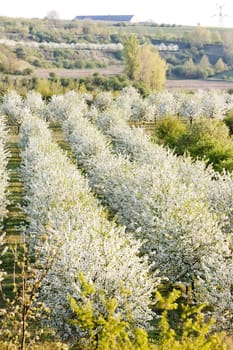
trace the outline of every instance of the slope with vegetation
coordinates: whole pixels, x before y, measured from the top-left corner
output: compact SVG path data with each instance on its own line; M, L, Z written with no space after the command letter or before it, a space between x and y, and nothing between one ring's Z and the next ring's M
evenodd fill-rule
M6 72L20 72L24 69L13 69L18 59L23 61L27 68L33 69L38 67L49 68L60 68L77 69L90 67L95 68L117 64L122 66L122 47L117 45L124 44L125 39L131 35L136 35L141 45L146 44L158 45L160 42L166 45L170 43L178 45L179 49L175 51L166 50L160 52L169 66L168 77L197 78L204 78L220 73L230 78L230 72L232 68L232 38L233 34L231 28L212 28L180 26L151 23L127 24L123 23L103 23L91 21L48 19L13 19L1 17L1 27L0 36L1 44L9 47L14 65L10 67L4 66L4 58L0 69ZM92 44L101 45L115 44L117 49L101 50L94 48ZM85 49L74 48L76 44L91 45ZM10 47L7 45L15 45Z

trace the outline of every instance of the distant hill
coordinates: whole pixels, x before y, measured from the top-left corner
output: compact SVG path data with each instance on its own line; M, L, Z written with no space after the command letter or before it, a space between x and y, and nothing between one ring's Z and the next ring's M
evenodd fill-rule
M123 44L126 37L132 34L136 34L141 45L148 43L155 45L161 44L163 48L159 53L166 59L168 66L168 77L177 78L205 78L220 72L230 72L233 68L233 28L209 28L151 23L130 23L134 19L134 15L124 16L77 16L75 20L43 19L32 19L0 17L1 28L0 37L1 43L4 43L5 50L9 51L13 61L19 61L32 69L45 68L85 69L104 68L123 65L122 46L116 46L106 50L103 46ZM4 59L0 57L0 70L6 71L3 63ZM6 40L14 40L14 46L9 46ZM209 61L210 67L206 61L205 55ZM227 73L227 77L231 79L231 75ZM218 63L218 69L214 66ZM13 69L16 73L19 69ZM222 62L218 62L220 58Z

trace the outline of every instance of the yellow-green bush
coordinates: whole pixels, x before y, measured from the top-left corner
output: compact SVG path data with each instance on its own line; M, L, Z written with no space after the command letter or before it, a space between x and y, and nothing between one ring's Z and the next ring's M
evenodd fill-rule
M81 274L79 277L82 284L82 300L78 301L71 297L69 297L70 305L75 314L75 319L70 321L71 324L78 327L85 332L85 337L79 339L76 344L72 348L72 350L148 350L152 349L149 345L146 331L136 326L130 316L130 314L128 320L124 320L121 314L117 313L116 311L118 304L116 298L106 298L104 290L102 295L96 295L94 286L87 283L84 277ZM96 297L100 298L103 306L102 310L95 310L93 301Z
M211 330L215 319L205 320L205 316L202 311L205 305L194 306L186 305L181 305L182 311L180 318L176 327L176 329L172 327L169 321L169 312L178 308L177 300L181 295L180 291L175 290L165 299L158 291L156 294L160 304L160 306L163 310L158 326L159 330L159 338L155 349L160 350L227 350L226 346L224 343L224 333L211 333Z
M173 117L168 117L160 120L156 125L153 138L155 142L159 142L175 150L178 155L188 154L195 159L204 159L208 164L212 164L214 169L218 171L225 169L229 171L233 171L233 139L229 135L229 128L221 121L214 119L200 118L196 120L191 124L186 123L186 124L177 118Z

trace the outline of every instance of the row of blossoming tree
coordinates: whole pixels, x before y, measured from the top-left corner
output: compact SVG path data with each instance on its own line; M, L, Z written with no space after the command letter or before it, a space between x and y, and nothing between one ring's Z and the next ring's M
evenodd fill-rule
M179 157L159 146L152 144L140 129L131 129L126 122L135 105L128 97L129 91L125 91L116 99L104 94L97 96L90 104L90 96L72 93L61 96L54 96L48 104L43 103L40 95L31 93L24 99L13 93L6 95L1 108L9 117L9 121L19 123L23 163L22 170L26 191L26 212L29 219L29 224L26 237L33 252L42 246L44 251L43 260L51 251L51 246L57 249L51 269L44 281L40 296L52 309L51 323L64 338L82 336L80 329L73 329L67 321L73 315L66 298L68 293L78 299L81 288L76 276L82 271L89 282L93 282L97 290L105 290L108 295L114 295L119 303L119 311L125 313L124 304L128 306L136 321L142 324L152 317L149 307L151 291L157 287L159 279L165 278L172 283L185 285L192 295L192 302L208 302L218 321L218 326L232 327L232 239L233 213L232 209L233 187L232 174L219 175L210 167L206 169L203 162L192 162L190 158ZM65 137L71 146L80 168L86 172L88 184L76 168L53 141L47 124L41 119L61 122ZM124 225L126 229L108 221L102 207L90 193L90 188L96 193L103 205L108 207L110 216L116 215L117 224ZM101 302L97 297L95 307L101 309ZM43 239L47 234L50 239ZM32 115L37 113L41 118Z
M162 276L166 276L173 282L180 282L193 286L194 298L199 301L207 301L213 304L220 314L230 314L231 302L232 264L230 247L231 235L228 224L232 220L231 209L226 219L227 212L217 202L217 189L211 194L213 188L219 188L220 183L227 181L210 170L205 170L204 165L200 162L195 165L190 160L179 159L159 146L153 146L144 137L138 138L138 147L130 147L130 128L126 137L126 124L122 133L126 147L122 143L115 156L108 137L104 137L81 113L83 104L79 109L80 100L76 99L71 103L71 95L69 95L69 110L67 105L66 111L69 116L65 118L54 99L50 106L54 115L54 104L56 105L58 118L65 119L63 126L64 132L71 145L80 167L84 168L88 175L90 185L105 205L109 207L112 215L117 215L118 221L126 226L128 231L135 231L137 238L144 240L142 253L148 255L153 266L153 270L159 269ZM129 145L130 155L139 159L132 162L127 156L127 140ZM227 201L232 201L232 189L230 194L226 194ZM232 178L226 176L228 183L232 188ZM124 147L123 156L119 153ZM104 121L108 123L107 117L103 117ZM219 182L211 179L218 177ZM75 103L77 108L71 110ZM87 115L90 119L90 110ZM199 180L202 175L203 182ZM60 105L64 109L64 103Z
M210 168L206 170L204 164L200 162L192 164L191 160L176 157L159 146L153 146L139 130L131 130L124 121L116 117L117 111L110 108L107 112L100 108L100 117L96 106L91 110L87 110L83 99L76 95L68 94L65 98L61 96L54 97L48 107L52 120L57 115L59 120L65 120L63 125L67 139L72 143L74 152L77 156L80 165L85 168L90 177L90 183L101 198L104 204L109 206L113 214L117 214L119 222L123 223L130 230L137 230L137 237L146 239L154 240L154 244L149 243L149 255L154 255L155 266L160 269L164 267L171 280L176 280L174 269L180 269L177 280L185 275L181 261L186 265L184 257L187 257L189 267L184 269L189 277L188 281L184 278L183 282L191 284L195 278L195 293L197 293L200 276L192 275L189 269L196 271L197 265L196 258L203 268L200 253L203 249L204 259L208 255L214 267L207 269L217 269L218 259L223 259L228 267L225 281L221 282L224 289L230 299L231 274L232 268L229 247L231 238L229 234L232 220L232 212L229 205L232 200L232 179L230 175L219 176ZM108 135L113 129L112 125L114 117L119 139L117 143L117 136L105 139L92 125L81 116L82 114L108 130ZM181 260L176 265L169 255L176 245L182 254L174 253L176 258ZM122 152L140 163L140 167L135 169L136 163L131 163L126 159L120 156L118 152ZM185 254L180 242L185 233L189 245ZM114 144L118 155L113 157L113 151L108 148L110 142ZM174 221L179 228L176 237L170 233L174 230ZM166 199L161 204L161 198L165 195L158 192L158 188L166 193ZM146 165L150 164L148 172L150 178L146 182ZM211 258L207 250L213 250L214 244L216 249ZM160 262L156 254L156 248L161 253ZM194 249L195 236L199 249ZM208 189L208 203L206 203L206 192L202 191ZM191 216L191 212L197 221L195 225ZM157 170L156 176L153 183L152 175ZM171 271L167 269L169 259L171 266ZM222 185L223 191L219 196L219 189ZM224 206L220 203L224 194ZM171 209L167 206L172 198ZM164 173L164 168L170 171L170 178L168 172ZM221 302L225 297L218 295ZM213 282L218 290L220 285ZM170 246L164 238L169 238ZM223 262L219 260L219 268L221 267ZM172 221L173 211L176 219ZM166 234L165 221L168 226ZM199 181L201 175L204 182ZM192 259L190 251L195 255ZM164 247L165 255L160 245ZM167 193L170 187L171 194ZM191 235L188 240L188 231ZM181 211L183 205L185 212ZM158 202L161 206L158 210ZM204 239L204 231L207 239ZM218 254L220 250L223 254ZM199 258L195 257L196 253Z
M174 92L165 90L161 92L154 93L143 99L134 87L128 87L123 89L121 93L116 97L110 92L102 92L93 97L91 94L84 94L86 101L90 104L103 111L107 109L114 103L122 117L129 121L135 122L140 121L144 121L153 122L157 119L170 115L183 117L189 120L193 120L199 117L213 118L222 119L226 113L233 109L233 96L229 93L216 90L210 90L208 91L200 90L190 93L179 91ZM23 102L19 95L12 90L9 94L5 95L4 101L1 108L4 113L8 113L10 105L16 107L11 109L13 120L16 121L19 117L21 107L22 108ZM38 112L42 112L45 117L47 108L43 103L42 98L38 93L29 93L27 99L24 104L32 105L33 109ZM59 107L65 113L66 106L72 99L73 91L66 93L66 101L63 105L63 108ZM52 96L51 104L57 104L62 103L62 96Z
M51 253L51 246L56 250L52 265L42 284L40 296L50 308L52 313L51 324L62 337L77 338L83 335L81 331L69 325L69 321L72 317L72 312L67 299L68 293L78 301L80 297L80 284L77 276L82 272L88 282L94 284L96 292L94 308L102 309L100 293L104 290L107 296L116 297L118 304L117 312L124 314L130 313L138 324L144 325L153 317L150 309L151 295L159 280L149 276L149 267L146 256L139 258L139 251L141 243L126 233L123 227L118 226L113 222L109 222L103 209L92 195L86 181L67 157L52 140L51 134L44 121L29 114L23 120L20 131L21 145L24 150L22 154L23 162L22 171L26 192L25 199L27 203L25 209L29 222L27 238L33 250L43 247L43 258L46 262L46 255ZM46 245L44 239L45 235L50 235Z

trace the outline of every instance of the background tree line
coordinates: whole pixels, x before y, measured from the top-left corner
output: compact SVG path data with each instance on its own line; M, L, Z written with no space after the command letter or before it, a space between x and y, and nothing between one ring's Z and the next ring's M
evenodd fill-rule
M196 27L174 26L163 24L159 25L155 23L123 24L104 23L92 21L63 20L48 18L42 19L18 19L1 17L0 39L21 41L21 45L17 45L17 47L1 46L0 65L0 70L7 73L21 74L25 69L32 69L40 67L47 68L63 68L72 69L95 68L110 66L114 64L123 65L122 52L97 52L93 50L83 51L72 49L62 49L26 47L23 43L33 42L42 43L46 42L74 44L79 43L96 43L100 44L115 43L124 43L130 35L136 34L140 45L153 44L157 40L164 42L176 42L181 48L176 52L162 52L161 55L168 65L167 76L177 78L205 78L223 72L222 77L227 78L232 76L231 72L233 61L233 31L229 28L205 28L200 26ZM211 66L206 68L204 62L206 55ZM9 64L5 58L6 50L10 58Z

